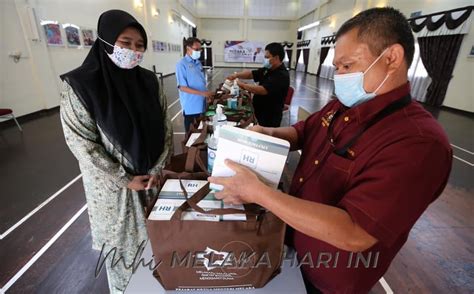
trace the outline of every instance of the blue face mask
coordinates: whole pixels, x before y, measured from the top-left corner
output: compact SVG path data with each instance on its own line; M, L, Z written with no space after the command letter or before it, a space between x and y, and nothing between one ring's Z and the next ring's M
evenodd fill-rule
M341 103L347 107L352 107L371 99L376 96L376 92L380 89L388 78L389 74L388 73L384 79L374 92L368 94L363 87L364 83L364 76L379 59L381 58L388 48L383 51L371 65L363 72L358 72L343 74L334 74L335 93L338 99Z
M269 58L264 58L263 63L263 67L268 69L272 67L271 66Z
M193 50L192 51L191 58L195 60L198 60L201 56L201 51Z

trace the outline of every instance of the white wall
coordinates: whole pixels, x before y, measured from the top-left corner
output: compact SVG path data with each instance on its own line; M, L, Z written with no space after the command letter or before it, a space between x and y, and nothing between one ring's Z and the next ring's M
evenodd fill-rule
M316 20L321 20L320 26L304 31L303 40L311 40L311 48L308 68L308 72L312 73L316 73L318 68L321 37L327 36L335 33L340 26L347 20L359 12L372 7L391 6L398 9L408 17L413 12L422 10L422 14L426 14L472 5L472 0L377 0L356 0L352 2L344 0L334 0L327 3L323 4L312 13L306 15L298 21L299 26L304 25ZM467 58L469 52L474 43L474 28L472 24L469 32L464 38L453 73L453 77L449 85L445 100L443 105L470 112L474 112L474 87L473 78L474 58Z
M216 18L203 18L199 20L198 31L198 37L202 39L212 40L213 62L213 66L242 66L241 63L223 63L224 45L226 40L244 40L244 21L237 18L222 19Z
M60 84L59 75L75 68L81 64L88 53L89 49L85 48L50 47L46 46L43 28L39 24L39 20L54 20L60 23L71 23L84 28L96 29L98 19L101 13L112 8L125 10L134 16L146 29L149 41L148 49L142 66L149 69L155 64L157 71L167 74L174 73L176 63L181 57L181 52L158 53L152 52L152 39L181 45L183 37L190 37L190 27L179 20L172 21L171 8L177 11L196 23L195 17L181 7L178 1L168 0L142 0L143 7L136 7L133 0L7 0L0 0L0 37L2 41L0 45L0 107L7 108L12 108L17 116L57 106L59 102ZM27 12L27 7L32 7L36 13L41 41L32 41ZM23 57L17 64L7 54L12 51L21 51ZM152 17L151 12L152 7L159 9L161 14L157 17ZM65 43L65 35L63 30L63 43Z

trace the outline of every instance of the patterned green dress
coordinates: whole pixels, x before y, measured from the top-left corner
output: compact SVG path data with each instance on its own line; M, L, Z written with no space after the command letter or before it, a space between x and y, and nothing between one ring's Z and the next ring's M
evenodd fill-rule
M131 168L131 164L110 142L105 136L70 86L64 81L61 97L60 114L66 142L72 152L78 161L82 176L90 221L93 245L93 249L102 250L101 260L106 260L105 264L111 293L123 293L130 280L133 270L133 264L137 265L140 257L134 259L141 244L148 240L145 224L145 217L142 203L140 197L151 197L152 193L156 193L156 188L146 191L133 191L126 187L132 176L126 172L125 167ZM165 96L161 91L160 100L165 120L165 144L163 152L149 174L157 174L166 164L173 152L173 134L171 122L168 115L167 101ZM115 266L111 264L115 253ZM123 256L123 261L116 262ZM109 256L105 259L107 252L110 252Z

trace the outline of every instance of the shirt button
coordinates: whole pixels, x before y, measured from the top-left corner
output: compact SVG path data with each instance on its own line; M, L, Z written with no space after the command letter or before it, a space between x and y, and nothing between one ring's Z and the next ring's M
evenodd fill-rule
M303 177L299 178L299 181L300 183L303 182L304 179L302 178Z
M347 122L351 119L347 116L345 116L344 119L345 122Z
M318 159L317 161L316 159L314 163L316 164L314 165L316 165L320 164L319 163Z

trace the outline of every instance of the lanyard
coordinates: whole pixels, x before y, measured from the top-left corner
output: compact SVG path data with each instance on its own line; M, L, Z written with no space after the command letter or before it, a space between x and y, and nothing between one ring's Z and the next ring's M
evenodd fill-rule
M340 156L346 157L349 150L356 142L363 133L368 129L374 125L388 116L405 107L410 104L412 99L410 94L409 94L391 103L375 115L364 127L360 128L358 132L346 143L340 148L336 148L333 152ZM335 148L335 139L333 136L333 123L336 119L342 112L338 110L333 116L329 124L328 129L328 139L331 145Z

